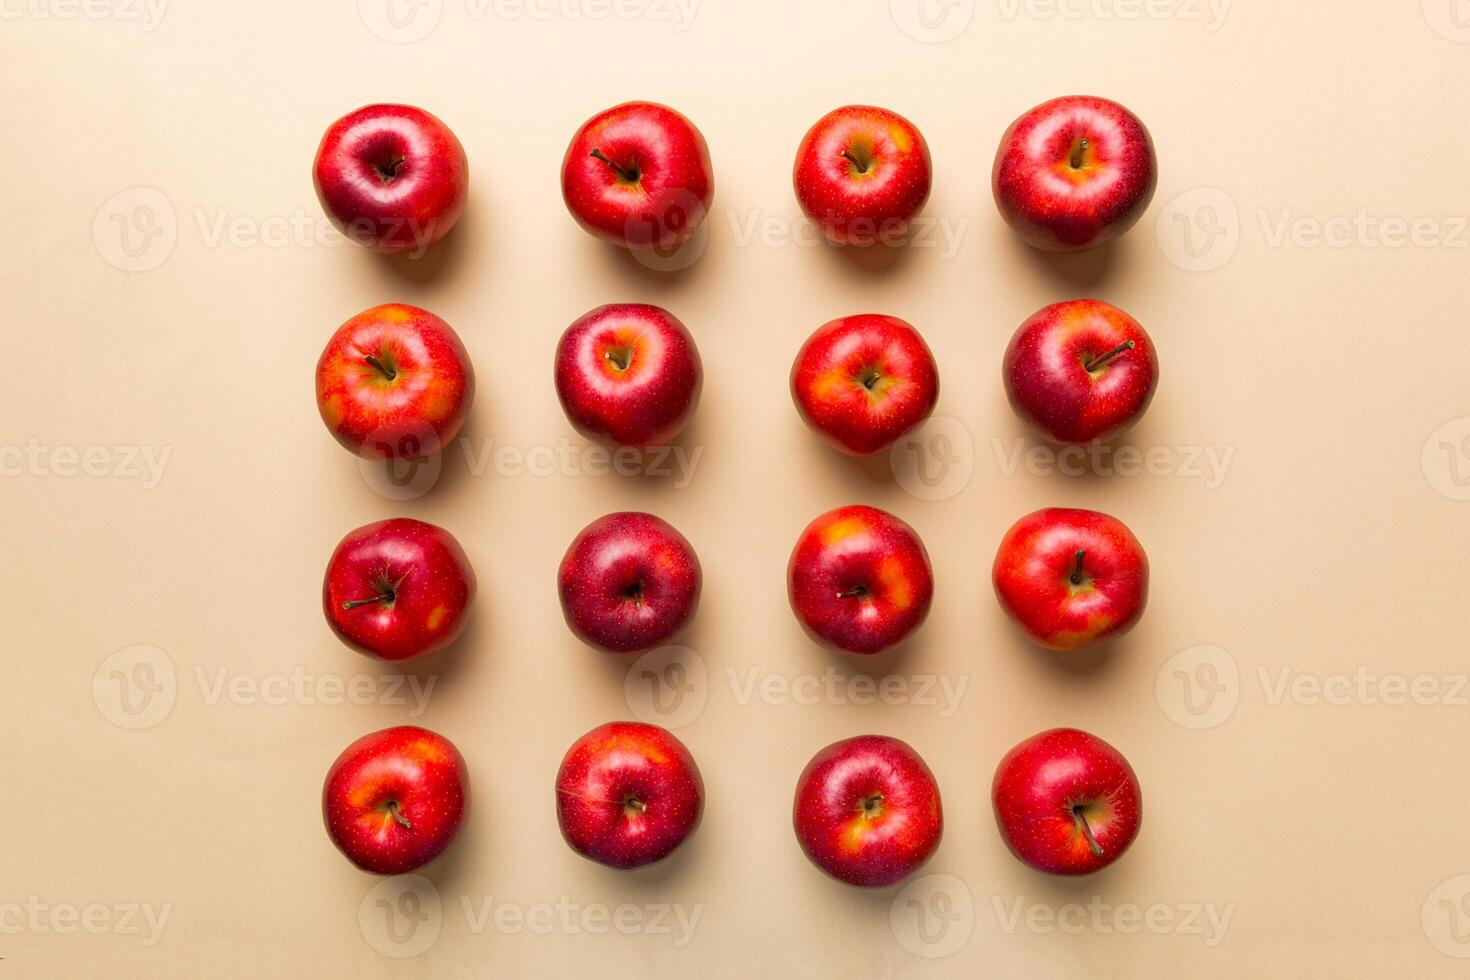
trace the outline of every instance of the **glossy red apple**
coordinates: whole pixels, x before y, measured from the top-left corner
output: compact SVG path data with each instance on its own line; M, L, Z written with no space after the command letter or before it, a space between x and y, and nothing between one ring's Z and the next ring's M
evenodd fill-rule
M689 119L669 107L649 102L628 102L596 114L577 131L568 148L562 164L562 191L570 213L586 231L605 241L631 249L674 249L691 237L712 206L714 186L710 157L704 138Z
M383 304L359 313L341 326L330 339L317 364L314 382L319 413L330 432L345 448L367 459L419 459L438 453L458 435L475 396L475 375L461 339L445 321L425 310L404 304Z
M349 533L338 545L329 561L323 586L323 608L330 626L342 641L359 652L388 661L401 661L423 656L448 646L463 632L476 588L476 579L465 552L450 533L434 525L407 518L395 518L366 525Z
M567 626L583 641L607 652L636 652L652 649L672 640L683 630L698 606L702 583L701 567L691 545L676 529L657 517L645 513L625 512L609 514L591 523L576 536L561 562L558 577L559 596Z
M832 244L848 245L899 244L907 237L911 221L924 206L931 189L931 164L928 146L917 128L903 116L883 108L851 104L834 110L820 119L804 136L797 151L793 177L796 194L803 211Z
M1139 219L1151 201L1157 181L1157 166L1152 139L1141 121L1124 107L1108 99L1086 96L1069 96L1045 102L1019 117L1002 135L993 166L992 183L995 200L1004 219L1030 246L1049 251L1076 251L1098 246L1119 237Z
M568 845L579 854L610 867L628 869L659 861L677 848L697 828L702 814L703 786L700 772L688 750L675 736L660 727L636 722L613 722L597 727L578 740L566 753L556 779L556 801L559 826Z
M1009 751L996 769L992 790L994 813L1002 837L1015 856L1037 870L1060 875L1080 875L1095 872L1117 860L1132 845L1141 825L1141 787L1128 761L1112 746L1094 735L1072 728L1056 728L1030 737Z
M317 195L329 219L349 239L387 253L425 249L448 233L464 211L468 187L468 163L461 143L442 121L422 109L405 105L379 104L362 107L331 124L323 137L316 154L312 173Z
M1148 560L1140 543L1122 522L1104 513L1083 509L1049 508L1026 515L1012 526L1001 542L993 566L993 585L1002 607L1032 641L1053 650L1073 650L1122 635L1136 624L1146 607L1148 591Z
M1085 299L1057 303L1043 308L1023 323L1012 337L1003 360L1003 380L1009 401L1018 415L1040 434L1059 444L1081 444L1107 439L1133 424L1143 414L1152 399L1159 374L1154 345L1140 324L1125 312L1100 300Z
M807 340L797 355L790 377L792 395L802 419L841 452L862 456L882 452L930 416L938 399L939 378L933 356L920 334L909 323L892 316L864 314L840 318L823 325Z
M897 883L923 865L938 847L943 833L942 805L935 777L920 756L906 743L893 737L866 735L835 742L815 755L798 778L792 819L798 842L813 864L836 879L856 886L875 887Z
M322 800L323 819L330 839L353 864L370 873L391 875L412 872L434 859L452 843L468 815L470 798L467 768L459 752L447 738L422 728L401 725L367 735L350 744L331 766L324 784Z
M812 640L830 648L856 654L875 654L893 647L909 636L927 618L933 594L932 571L927 553L915 530L898 518L877 508L857 505L837 508L813 520L801 534L788 565L788 594L793 611Z
M562 335L555 354L555 382L558 396L570 422L582 435L610 446L628 446L643 449L670 444L682 431L696 408L702 387L702 364L692 336L679 320L661 307L641 304L610 304L593 310L572 323Z

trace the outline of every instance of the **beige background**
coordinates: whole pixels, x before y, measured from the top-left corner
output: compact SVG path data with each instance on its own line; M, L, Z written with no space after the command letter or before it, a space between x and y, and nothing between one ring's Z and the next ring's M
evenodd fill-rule
M9 976L757 976L1463 976L1470 940L1470 820L1464 630L1470 424L1466 177L1470 51L1450 0L1237 1L1218 22L1205 4L1159 1L1131 20L1106 1L936 4L927 30L906 0L702 2L687 25L638 0L597 21L584 9L429 2L399 35L351 2L232 4L174 0L151 25L142 6L5 3L4 382L0 387L5 826L0 855L0 973ZM311 368L330 331L355 311L391 299L426 305L456 326L474 358L480 391L466 435L471 452L558 446L585 460L549 382L554 338L582 311L615 299L666 304L696 335L708 373L685 452L702 451L693 479L526 473L504 458L474 469L455 451L431 493L389 500L327 436L312 405ZM562 626L552 578L564 545L588 519L626 507L657 511L689 535L706 569L705 599L687 643L705 675L674 714L708 784L705 824L668 868L623 876L577 858L558 839L550 784L564 748L593 724L632 715L623 662L583 649ZM1152 473L1071 476L1007 462L1022 433L999 389L999 355L1016 324L1043 304L1083 294L1102 296L1138 316L1158 343L1163 378L1151 412L1126 442L1156 454ZM993 211L987 180L997 137L1015 114L1048 97L1078 90L1119 98L1152 128L1162 168L1157 198L1140 225L1109 253L1050 260L1019 246ZM411 720L444 732L469 759L476 810L452 854L426 871L442 912L396 946L373 884L332 850L319 823L319 782L337 752L360 733ZM800 340L829 317L862 310L900 314L921 328L940 360L942 434L958 458L934 501L909 493L887 468L841 460L800 427L785 385ZM641 96L677 105L706 133L718 180L704 254L680 274L655 273L577 230L560 203L557 165L572 130L596 109ZM422 715L326 630L317 598L325 557L347 529L396 513L443 523L469 550L482 586L466 642L413 672L434 688ZM471 157L471 208L452 238L420 263L390 262L325 236L308 169L319 134L334 117L372 100L425 105L452 125ZM806 758L830 740L872 730L908 739L937 771L949 817L944 842L914 892L859 892L826 880L803 860L789 828L790 791ZM1003 620L987 581L995 543L1015 517L1046 504L1094 506L1124 518L1147 546L1155 578L1142 625L1104 657L1077 663L1028 647ZM914 524L930 546L939 588L931 619L905 651L872 665L823 654L804 639L785 605L783 563L806 520L847 501L885 506ZM1141 774L1147 814L1134 852L1094 879L1051 881L1016 863L994 830L987 794L995 762L1014 741L1059 723L1089 728L1119 746ZM877 264L780 235L804 234L788 180L797 139L822 112L848 102L875 102L910 115L931 143L936 173L928 242ZM790 702L828 672L905 678L908 704L852 704L845 688ZM663 903L700 916L691 939L647 907ZM625 902L632 935L587 931ZM160 479L136 475L132 452L168 455ZM155 936L125 913L132 904L169 917ZM925 684L964 688L949 717ZM351 682L368 703L322 703ZM1191 458L1232 454L1222 477Z

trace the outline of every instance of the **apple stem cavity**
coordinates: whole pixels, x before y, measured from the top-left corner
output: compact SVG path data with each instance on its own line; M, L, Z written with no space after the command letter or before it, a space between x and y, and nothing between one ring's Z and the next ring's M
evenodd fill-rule
M866 586L858 585L846 590L837 592L835 596L839 599L848 599L865 597L869 594L869 590Z
M591 156L601 161L614 171L622 180L630 183L638 181L639 173L636 168L630 169L616 163L603 154L600 149L595 148L590 152Z
M870 168L870 162L865 162L859 159L847 150L843 150L841 155L851 163L856 169L859 174L866 174Z
M412 829L412 823L402 814L397 800L389 800L385 806L386 809L395 821L405 829Z
M1072 807L1072 813L1077 826L1084 836L1094 856L1102 856L1104 852L1098 843L1083 813L1083 806L1079 804Z
M1120 344L1104 354L1091 358L1084 363L1084 370L1090 373L1103 366L1114 358L1127 351L1135 348L1135 341L1130 339Z
M1084 136L1078 140L1071 153L1069 160L1069 165L1074 169L1081 169L1084 165L1086 161L1086 155L1089 145L1087 138Z
M882 793L873 793L861 802L861 808L864 818L873 819L882 815L883 809L884 797Z
M1084 550L1077 550L1074 556L1074 565L1069 578L1070 583L1074 586L1078 586L1082 584L1083 578L1083 567L1086 551Z
M366 355L364 358L365 362L379 372L387 381L393 381L396 377L396 371L390 366L386 364L375 355Z
M394 591L388 590L380 594L369 598L344 601L341 607L345 610L350 610L358 607L375 603L386 602L392 602L396 597Z
M632 361L631 352L626 349L608 350L604 355L606 359L612 363L617 370L622 371L626 371L630 366Z
M398 174L399 169L405 161L405 157L399 156L374 164L374 169L381 182L386 184L395 179Z

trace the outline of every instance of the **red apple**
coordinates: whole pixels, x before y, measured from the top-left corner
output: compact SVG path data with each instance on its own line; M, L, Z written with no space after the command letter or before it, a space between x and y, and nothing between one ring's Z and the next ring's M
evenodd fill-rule
M907 743L893 737L866 735L835 742L822 750L804 768L796 786L793 819L796 836L807 857L821 870L844 883L868 887L886 886L902 880L924 864L938 847L943 831L942 805L935 777L923 760Z
M1053 650L1073 650L1124 634L1136 624L1146 607L1148 590L1148 560L1140 543L1122 522L1104 513L1083 509L1051 508L1036 511L1017 521L1004 536L993 564L993 585L1002 607L1034 642Z
M698 826L702 812L703 785L700 772L688 750L674 735L657 726L634 722L612 722L593 729L573 744L564 757L556 780L556 801L559 826L566 843L579 854L610 867L628 869L656 862L672 853Z
M931 193L931 164L928 146L917 128L900 114L874 106L848 105L831 111L811 127L799 145L792 177L801 208L831 243L842 245L898 244L907 237L910 221L919 213Z
M631 249L673 249L690 238L712 205L714 187L710 156L703 136L687 117L668 107L650 102L628 102L599 113L583 124L571 141L562 164L562 186L565 203L578 223L595 237Z
M648 513L621 512L607 515L589 524L574 538L561 563L558 576L559 595L567 625L581 640L606 652L638 652L653 649L673 639L684 628L698 606L702 582L700 565L690 543L668 523Z
M467 158L459 141L442 121L422 109L405 105L379 104L362 107L331 124L322 139L314 161L313 176L316 193L329 219L347 238L386 253L422 250L445 236L461 216L466 204L468 184Z
M1117 102L1091 96L1070 96L1052 100L1035 107L1013 122L1001 139L994 163L992 181L995 200L1004 219L1030 246L1049 251L1077 251L1100 245L1119 237L1139 219L1152 198L1157 180L1157 166L1151 137L1140 120Z
M474 398L475 380L472 365L458 336L446 322L425 310L404 304L384 304L359 313L341 326L330 339L317 364L315 380L317 404L324 423L341 445L367 459L420 459L439 452L458 435Z
M1141 824L1141 789L1135 773L1125 758L1112 745L1093 735L1073 728L1055 728L1030 737L1009 751L997 767L991 792L999 832L1014 855L1032 868L1061 876L1093 873L1117 860L1135 840Z
M330 626L342 641L359 652L387 661L403 661L430 654L451 644L464 630L477 582L465 552L450 533L429 523L400 517L360 527L343 538L329 560L323 587L323 608Z
M452 843L468 814L470 798L467 768L459 752L449 740L431 731L411 726L398 726L367 735L350 744L332 764L323 786L322 811L328 835L341 852L360 869L383 876L415 871L435 858Z
M892 316L864 314L835 319L819 328L803 345L792 368L790 385L797 408L804 421L841 452L861 456L882 452L929 417L937 401L939 382L934 358L922 337L909 323Z
M702 386L702 364L692 336L679 320L661 307L641 304L609 304L593 310L572 323L562 335L555 354L555 380L558 397L572 425L584 436L612 446L628 446L642 449L669 444L680 434L696 408Z
M1084 299L1051 304L1033 315L1017 329L1004 355L1003 380L1012 407L1021 418L1046 438L1062 444L1084 444L1109 438L1133 424L1149 406L1157 382L1158 370L1154 346L1140 324L1125 312L1100 300Z
M912 527L891 514L869 506L847 506L830 511L811 522L801 535L788 563L788 591L792 609L811 638L826 647L856 654L876 654L899 644L927 618L933 591L932 571L925 547Z

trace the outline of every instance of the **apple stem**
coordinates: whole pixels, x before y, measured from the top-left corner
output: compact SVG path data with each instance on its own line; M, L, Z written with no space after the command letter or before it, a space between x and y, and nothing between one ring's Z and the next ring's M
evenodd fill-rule
M866 174L870 167L861 162L845 149L841 154L845 158L857 168L859 174Z
M1083 165L1085 161L1085 155L1089 145L1087 138L1083 136L1079 140L1072 152L1069 161L1070 166L1074 169L1080 169Z
M629 182L635 182L638 178L637 170L630 170L614 162L602 153L600 149L595 148L590 152L591 156L603 162L609 167L623 180Z
M396 371L386 365L376 355L366 355L364 359L368 364L383 375L389 381L396 379Z
M618 351L608 350L604 356L620 371L626 371L629 367L632 359L626 351Z
M1096 856L1102 856L1104 852L1098 843L1082 811L1081 806L1073 806L1072 812L1077 825L1086 839L1092 852Z
M1086 371L1091 372L1128 350L1134 349L1136 341L1129 339L1111 350L1099 356L1090 359L1083 365Z
M1074 556L1074 565L1069 580L1072 585L1076 586L1081 584L1083 576L1083 565L1086 553L1086 550L1077 550Z
M365 605L381 602L390 602L394 600L396 594L390 590L375 596L356 600L344 601L342 607L345 610L350 610Z
M836 593L837 598L842 599L859 598L867 595L870 592L866 586L859 585L850 589Z
M412 829L412 823L400 812L398 801L394 800L387 803L386 808L395 821L405 829Z

